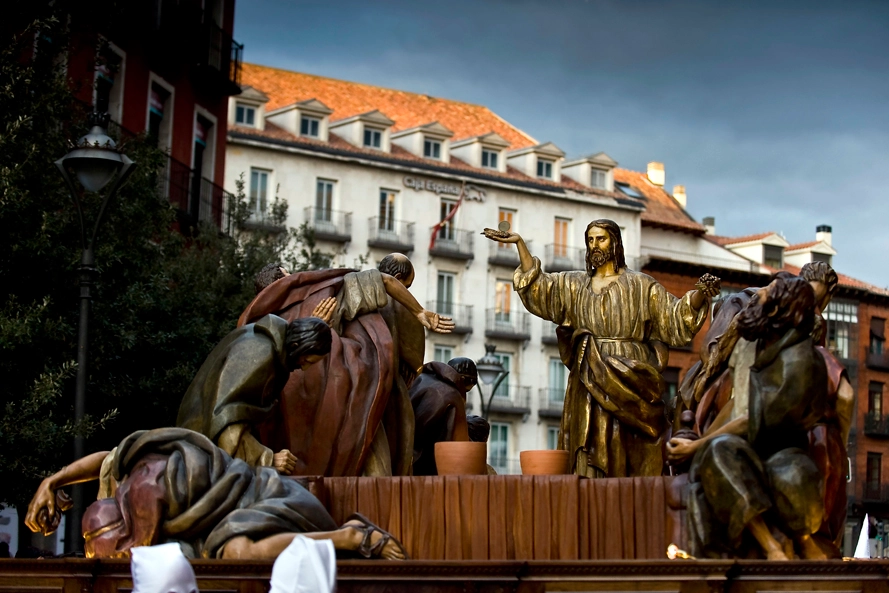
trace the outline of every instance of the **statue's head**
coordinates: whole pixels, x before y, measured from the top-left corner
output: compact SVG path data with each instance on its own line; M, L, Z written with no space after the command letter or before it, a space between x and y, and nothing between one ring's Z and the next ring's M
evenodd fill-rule
M607 219L593 220L587 227L584 236L586 248L586 272L591 276L595 274L596 269L613 260L615 272L627 267L626 263L620 228L614 221Z
M254 288L257 295L268 286L277 280L288 275L287 271L280 262L273 262L275 263L270 263L263 267L254 279Z
M393 253L384 257L378 264L378 270L395 278L401 282L406 288L410 288L415 278L415 274L413 266L408 257L400 253Z
M815 294L815 299L816 305L819 311L823 312L827 307L838 287L838 275L828 263L820 261L816 261L805 264L800 271L800 277L809 282Z
M166 490L163 476L167 461L166 456L152 454L144 457L133 467L129 474L120 484L114 497L99 500L90 505L85 512L82 521L82 532L85 540L84 547L85 555L89 558L129 558L131 548L156 544L159 539L166 506L165 498Z
M738 315L737 321L739 335L748 341L763 340L770 341L778 338L794 327L807 336L814 328L815 311L815 297L813 289L807 281L786 272L777 272L768 286L759 289L751 299L746 307Z
M475 442L487 442L490 435L490 424L487 420L480 416L474 415L467 415L467 422L470 441Z
M460 388L464 393L468 393L478 383L478 376L475 362L469 358L463 357L458 357L450 360L447 364L453 368L459 373L460 377L458 388Z
M287 365L290 370L305 369L321 359L330 352L332 341L331 329L324 321L316 317L307 317L296 319L288 324L285 336L285 346L287 361Z

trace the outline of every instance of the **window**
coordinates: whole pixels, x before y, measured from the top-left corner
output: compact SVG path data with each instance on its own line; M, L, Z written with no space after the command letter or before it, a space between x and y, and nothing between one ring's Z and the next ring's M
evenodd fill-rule
M395 207L397 192L392 190L381 189L380 193L379 210L379 214L378 229L386 231L395 232Z
M202 192L203 178L208 177L212 179L214 169L215 151L215 138L214 123L209 119L198 113L195 117L194 128L194 139L192 157L192 163L191 188L187 211L191 216L198 217L207 216L210 212L211 203L203 201L205 197Z
M120 121L122 116L123 91L124 83L123 77L124 57L109 45L96 57L95 100L94 104L96 111L102 113L107 111L113 120Z
M439 345L435 345L434 350L434 360L438 362L446 363L450 360L454 358L453 349L451 346Z
M369 128L364 128L364 138L363 143L365 147L375 148L379 149L381 146L382 131L377 129Z
M559 448L559 442L558 438L559 434L559 427L553 426L547 426L547 449L551 450L555 450Z
M567 257L568 253L568 241L569 227L571 220L563 218L556 217L554 223L554 257L561 258Z
M240 103L236 103L235 122L237 124L255 127L256 123L256 108Z
M508 472L509 431L510 425L506 423L492 422L488 446L489 458L488 462L495 470L499 474L504 474Z
M513 355L509 353L495 353L494 355L502 366L505 372L510 372L512 368L511 360L512 362ZM510 394L509 383L510 377L506 377L500 384L494 394L495 397L509 398Z
M516 212L515 210L500 208L498 214L498 223L505 221L509 222L511 228L515 232L514 224L514 220ZM501 249L509 249L514 247L511 244L501 243L497 242L496 245Z
M772 245L763 245L763 251L764 265L777 269L781 269L783 266L783 247Z
M864 499L879 499L880 497L882 455L878 453L867 452L867 459L865 492Z
M454 312L454 296L455 276L453 273L439 272L437 282L437 303L438 301L437 313L449 316L453 316Z
M267 206L268 196L269 171L253 168L251 168L250 179L250 212L252 218L262 219L265 215Z
M508 324L510 321L511 297L513 289L513 285L511 280L503 279L497 279L495 286L495 323L504 323Z
M550 357L549 363L548 401L554 403L563 403L567 386L568 369L559 357Z
M314 117L302 116L300 123L300 135L309 137L318 138L319 136L320 120Z
M829 304L824 313L824 318L827 325L827 346L833 355L842 359L848 359L856 350L857 343L855 338L857 334L857 303L846 301L841 301L834 299Z
M882 417L882 409L883 383L873 381L869 383L868 394L868 399L869 405L868 410L870 414L877 418Z
M150 89L149 95L148 136L155 147L162 148L170 147L171 127L172 119L169 114L171 92L157 83L152 83Z
M671 409L678 393L679 377L681 369L673 367L668 367L662 373L665 383L665 387L662 399L667 409Z
M315 221L331 222L332 218L333 194L334 182L330 180L317 179L316 187Z
M822 253L812 252L811 256L813 262L818 261L824 262L831 266L832 255L826 254Z
M871 354L882 355L884 351L885 341L885 330L886 320L882 318L872 317L870 321L870 345L869 349Z
M424 139L424 157L429 158L441 160L441 142L436 140Z
M455 230L453 222L453 218L440 226L437 238L451 241L455 241ZM442 199L440 205L440 221L445 220L456 208L456 201L448 199Z
M591 187L596 188L605 189L607 186L607 172L602 170L596 169L591 169Z
M494 151L486 149L482 149L482 167L492 169L498 169L498 153Z
M542 159L538 159L537 164L537 177L549 179L552 179L552 171L553 163L554 162Z

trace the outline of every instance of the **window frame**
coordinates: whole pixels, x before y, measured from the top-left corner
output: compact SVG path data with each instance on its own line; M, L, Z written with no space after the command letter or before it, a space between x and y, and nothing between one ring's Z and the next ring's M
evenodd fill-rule
M391 233L398 233L396 211L398 200L399 191L386 188L380 188L379 193L378 222L378 230ZM388 200L388 204L383 202Z
M300 114L300 136L305 137L320 139L321 129L321 119L315 116Z
M334 209L335 193L335 189L337 184L336 180L318 177L316 181L315 212L315 220L323 222L332 222L332 213ZM323 191L324 195L320 194L323 186L330 191ZM328 202L326 205L322 202Z
M485 148L482 148L481 157L481 164L482 168L494 170L499 170L499 151Z
M537 167L536 169L538 178L553 180L553 172L555 161L539 157L537 159Z
M608 185L607 181L608 177L608 172L604 170L593 167L591 167L590 180L590 187L598 189L607 189ZM601 181L601 184L596 182Z
M423 154L424 158L427 158L435 160L442 160L443 148L441 140L428 137L424 137Z
M254 105L248 103L235 101L235 111L234 124L254 128L258 127L258 120L257 116L258 112L258 108ZM243 121L239 121L239 110L243 110L245 117ZM251 118L247 118L246 115L249 111Z
M498 473L504 474L508 471L511 423L507 422L491 422L488 452L488 463L498 471Z
M363 147L382 150L383 138L383 130L381 129L368 126L365 126L363 132ZM370 136L371 143L367 143ZM375 145L373 142L374 138L377 142Z
M450 360L454 358L454 347L449 345L435 344L433 351L433 360L439 362L446 363ZM442 356L446 352L450 352L449 356Z
M250 218L254 220L261 220L265 218L269 202L268 191L271 181L273 170L267 169L260 167L250 167L250 182L248 195L248 199L251 206L250 211ZM254 178L259 179L264 178L264 185L261 190L265 195L259 196L254 194ZM257 186L256 191L261 189Z

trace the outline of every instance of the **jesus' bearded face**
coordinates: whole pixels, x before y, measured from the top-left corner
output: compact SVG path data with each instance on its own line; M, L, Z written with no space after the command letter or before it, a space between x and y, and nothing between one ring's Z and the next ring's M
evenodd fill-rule
M586 241L586 262L588 272L592 275L596 269L604 265L613 258L614 254L611 243L612 243L611 237L609 233L606 229L599 227L592 227L587 234Z

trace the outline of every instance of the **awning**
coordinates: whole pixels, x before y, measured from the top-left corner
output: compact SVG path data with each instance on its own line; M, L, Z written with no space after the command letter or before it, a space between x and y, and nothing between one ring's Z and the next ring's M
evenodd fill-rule
M886 320L882 318L872 317L870 321L870 329L871 335L881 340L885 340L885 326Z

